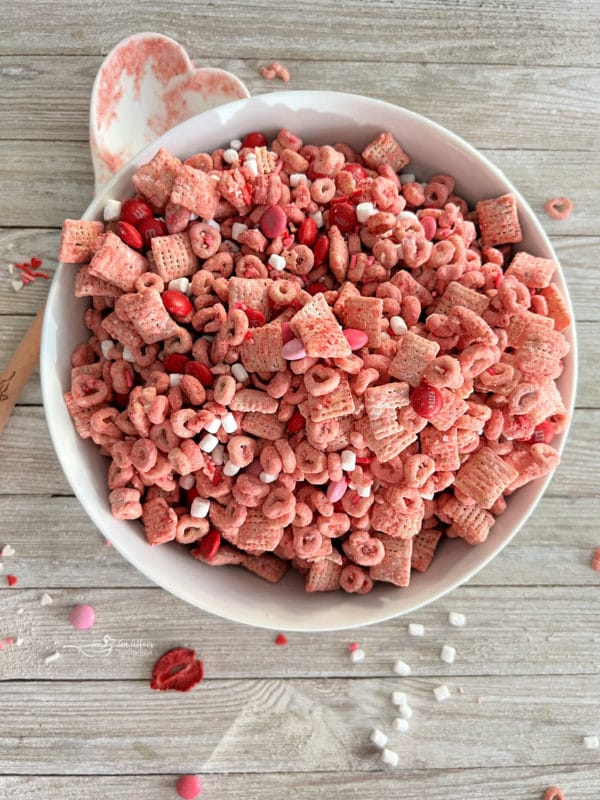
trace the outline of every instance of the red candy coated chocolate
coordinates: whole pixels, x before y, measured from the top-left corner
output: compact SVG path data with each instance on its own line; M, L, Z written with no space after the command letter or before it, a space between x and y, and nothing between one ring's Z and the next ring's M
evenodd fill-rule
M153 211L146 202L139 198L132 198L127 200L122 204L120 216L120 220L137 228L142 221L153 217Z
M146 248L150 248L152 238L159 236L163 236L167 235L168 231L165 223L160 219L152 217L142 220L137 227L138 230L141 235Z
M440 412L443 406L443 397L440 391L435 387L426 384L422 384L413 390L410 396L410 402L415 412L424 419L430 419Z
M141 234L134 226L127 222L119 221L116 225L116 231L118 235L124 243L135 249L141 249L143 245L143 239Z
M162 300L167 311L175 316L183 317L190 313L193 309L192 304L186 295L176 290L168 290L162 293Z
M188 360L184 370L185 373L191 375L196 378L206 387L211 387L214 379L213 375L209 368L199 362Z
M247 134L242 141L242 148L250 148L266 146L267 144L267 139L265 135L260 132L252 132Z

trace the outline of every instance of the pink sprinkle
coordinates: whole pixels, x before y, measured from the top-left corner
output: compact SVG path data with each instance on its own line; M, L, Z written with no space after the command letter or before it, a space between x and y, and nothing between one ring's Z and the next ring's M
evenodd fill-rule
M351 270L355 267L357 259L357 254L355 253L351 255L348 269Z
M107 539L106 538L104 543L106 547L110 547L111 546L111 542Z
M351 642L348 646L347 648L349 652L353 652L360 648L360 644L357 642Z
M479 696L476 698L476 702L479 704L481 704L484 702L484 698L483 696Z
M4 642L6 645L10 645L14 644L14 640L15 641L13 637L9 637L5 639Z
M329 483L326 494L327 500L332 503L335 503L342 499L347 489L347 483L345 479L342 479L338 481L333 481Z
M369 256L367 260L367 265L370 266L374 263L375 259L375 257L373 256Z
M430 215L424 215L419 220L424 230L424 234L426 239L431 241L434 237L437 228L437 224L435 219Z
M195 800L201 792L202 788L202 784L199 776L188 774L180 777L177 782L176 786L176 790L179 796L185 800Z
M128 388L131 388L133 385L133 378L128 369L127 371L127 368L124 372L124 376L126 384L127 384Z
M299 360L306 357L306 352L303 344L301 340L296 338L291 340L283 345L282 350L282 354L285 359L292 361Z
M70 621L74 628L81 630L86 630L92 627L95 621L95 611L90 605L78 605L71 610L70 617Z
M357 329L344 329L342 332L348 343L352 351L355 351L360 349L366 345L368 341L368 335L364 331Z

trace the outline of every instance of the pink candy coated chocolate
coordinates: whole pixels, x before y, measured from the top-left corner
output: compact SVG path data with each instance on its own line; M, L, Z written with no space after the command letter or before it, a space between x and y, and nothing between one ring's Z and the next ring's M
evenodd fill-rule
M347 487L347 483L345 479L340 479L342 480L330 482L326 492L327 500L332 503L336 503L342 498L346 491Z
M70 621L74 628L81 630L86 630L92 627L95 621L95 612L92 606L85 605L79 605L73 608L70 614Z
M295 360L299 360L306 357L306 352L303 344L300 339L295 338L283 344L282 350L282 354L285 359L293 361Z
M437 224L435 219L430 215L424 215L419 220L423 228L425 237L428 240L432 240L436 232L437 228Z
M356 329L344 329L342 332L348 343L352 351L360 349L366 345L368 341L368 336L364 331Z
M275 238L282 235L286 229L287 223L287 214L281 206L275 205L266 209L262 215L259 224L262 233L269 238Z
M202 788L201 780L196 775L188 774L180 777L176 785L176 789L179 796L185 800L195 800L201 792Z

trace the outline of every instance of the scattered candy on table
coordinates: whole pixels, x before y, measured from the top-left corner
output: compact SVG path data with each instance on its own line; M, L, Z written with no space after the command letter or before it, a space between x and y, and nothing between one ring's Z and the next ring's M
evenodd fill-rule
M75 606L70 613L70 621L73 627L79 630L86 630L92 627L95 621L95 611L92 606L85 604Z
M179 796L184 800L194 800L200 795L202 788L202 784L200 778L197 776L192 774L188 774L180 777L177 782L176 786L176 790Z

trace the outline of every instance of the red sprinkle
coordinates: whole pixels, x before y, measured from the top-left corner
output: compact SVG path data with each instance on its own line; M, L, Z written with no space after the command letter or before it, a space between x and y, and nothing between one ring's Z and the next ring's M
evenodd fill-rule
M497 273L494 280L494 284L496 289L498 289L503 279L503 273L501 269L497 272Z
M302 430L305 426L306 421L304 417L300 412L301 411L296 411L290 419L288 420L286 428L287 432L292 434Z
M274 641L276 645L280 646L287 645L288 641L287 637L283 634L278 634Z
M212 529L200 540L199 548L200 553L203 557L209 560L213 558L217 553L221 544L221 536L218 530Z
M370 464L372 460L371 457L356 457L356 463L360 465L366 465Z
M33 256L30 260L31 267L35 269L43 265L43 261L38 258L34 257Z
M355 651L355 650L359 649L360 645L358 642L351 642L348 646L348 651L351 652Z
M217 486L223 479L223 475L221 471L217 470L215 470L215 472L213 476L212 481L213 486Z
M11 587L17 584L18 580L18 579L15 575L11 574L7 574L7 577L6 575L8 585Z
M141 234L134 226L127 222L119 221L116 225L116 232L125 244L135 249L141 249L143 246L143 239Z
M316 282L318 283L313 283L305 287L305 290L310 294L314 296L318 293L328 291L327 287L324 284Z

